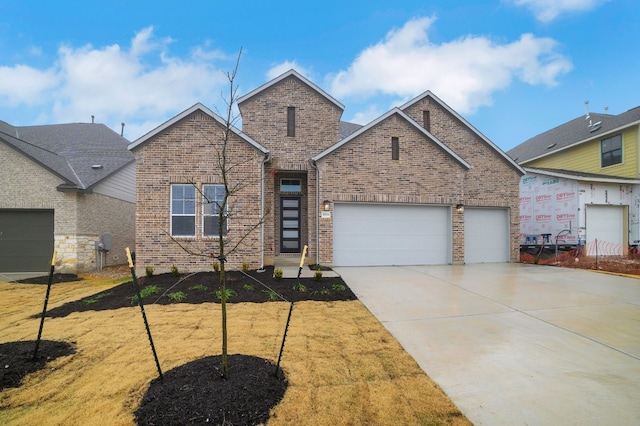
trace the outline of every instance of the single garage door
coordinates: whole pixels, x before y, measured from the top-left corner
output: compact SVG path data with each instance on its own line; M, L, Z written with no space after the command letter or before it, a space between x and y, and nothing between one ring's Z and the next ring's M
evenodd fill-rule
M488 263L509 262L510 258L509 247L510 247L509 228L509 215L507 209L473 208L466 207L464 213L464 218L465 222L464 229L465 263Z
M339 266L409 265L436 264L447 264L451 262L451 238L450 207L431 206L336 203L334 207L334 265Z
M595 256L596 254L603 255L622 255L624 245L624 206L586 205L586 231L587 255ZM598 243L596 252L596 239Z
M52 258L54 243L54 210L0 210L0 272L34 272L47 271Z

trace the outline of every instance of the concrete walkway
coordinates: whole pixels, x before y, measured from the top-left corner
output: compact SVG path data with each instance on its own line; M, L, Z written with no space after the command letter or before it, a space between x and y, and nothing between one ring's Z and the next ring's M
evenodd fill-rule
M436 381L475 425L640 425L640 280L588 271L520 264L482 264L459 266L363 267L335 268L358 297L408 351L427 374Z

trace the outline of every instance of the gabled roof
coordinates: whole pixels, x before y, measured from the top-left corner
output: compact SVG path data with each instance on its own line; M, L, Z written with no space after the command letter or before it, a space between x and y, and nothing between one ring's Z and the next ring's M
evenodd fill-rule
M409 101L399 108L403 111L424 98L428 97L437 103L462 123L477 136L481 139L502 157L514 168L524 175L525 173L524 169L518 165L516 161L496 145L478 130L470 123L429 90L428 90Z
M315 162L321 159L342 146L348 143L357 137L393 115L396 114L403 118L418 131L438 146L444 151L452 157L464 167L468 169L472 168L472 166L450 149L442 142L417 123L400 109L399 108L395 108L355 131L334 145L315 156L311 160Z
M0 141L29 158L65 181L59 186L59 190L77 190L86 191L130 163L134 161L134 157L127 149L127 140L103 124L90 123L79 123L35 126L13 126L5 122L0 121Z
M635 179L626 177L622 177L599 174L573 171L560 169L540 168L533 168L525 167L525 171L528 173L533 173L563 178L570 179L582 182L597 182L623 184L640 184L640 179Z
M224 127L226 124L224 120L210 109L200 103L197 103L172 118L131 143L128 148L133 151L143 145L155 136L195 112L200 111L212 118ZM232 132L264 154L268 154L268 150L253 139L235 127L231 127Z
M283 74L255 89L237 99L237 104L240 105L250 98L260 93L277 84L290 76L294 76L312 89L317 92L342 111L344 110L344 105L339 102L315 84L294 70L292 69Z
M508 151L509 155L521 164L571 147L614 134L627 127L640 124L640 107L636 107L624 113L617 115L590 113L588 117L582 116L554 128L531 138Z

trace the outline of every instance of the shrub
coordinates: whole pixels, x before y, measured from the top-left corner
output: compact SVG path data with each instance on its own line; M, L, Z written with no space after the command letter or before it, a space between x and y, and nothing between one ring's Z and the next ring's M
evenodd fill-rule
M220 271L220 266L218 262L217 261L213 263L213 268L216 273Z
M305 292L307 291L307 287L304 285L300 283L299 283L293 286L294 291L295 290L301 292Z
M276 268L274 271L274 278L277 280L279 280L283 278L283 270L280 268Z
M151 266L146 266L145 269L145 273L147 277L152 277L154 273L154 268Z
M200 290L204 291L208 290L208 287L204 285L200 284L193 286L188 289L193 290Z
M228 289L225 289L225 293L226 299L229 299L235 295L236 293L234 290L230 289L226 288ZM217 298L221 300L222 298L222 294L223 294L221 290L217 290L215 293Z
M250 268L249 265L250 264L246 262L242 262L241 268L244 273L248 273Z
M345 285L337 283L332 285L332 290L337 291L345 291L346 289Z
M170 271L173 276L177 276L179 275L179 271L176 265L172 265L170 269Z
M247 290L248 291L252 291L254 290L254 286L251 284L243 284L243 289Z
M322 271L318 270L314 272L314 278L316 281L320 281L321 280L323 275Z
M278 297L277 293L271 290L263 290L263 293L267 294L267 297L268 295L270 301L276 301Z
M150 285L145 287L140 290L140 296L143 298L147 297L156 293L160 291L162 289L159 287L154 285ZM135 295L130 298L132 303L137 303L138 301L138 295Z
M178 291L176 292L172 292L167 294L167 296L170 300L175 302L179 302L187 298L187 294L182 291Z

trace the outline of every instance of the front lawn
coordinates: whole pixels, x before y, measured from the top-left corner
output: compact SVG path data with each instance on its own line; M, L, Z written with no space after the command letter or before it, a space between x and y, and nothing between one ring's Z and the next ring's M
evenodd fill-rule
M295 303L281 363L288 385L283 398L270 412L269 425L385 425L470 424L441 390L419 367L369 311L357 300L345 301L301 301ZM75 348L70 354L50 360L43 369L26 375L20 386L0 390L0 425L44 424L93 424L130 425L135 423L134 415L151 383L158 375L138 305L130 305L115 309L76 311L65 316L45 319L42 339L65 342ZM191 362L220 355L220 304L212 302L194 304L175 301L176 303L147 305L145 309L162 369L166 374ZM290 304L285 302L234 303L232 298L228 307L229 353L277 361ZM37 334L46 286L0 282L0 344L34 340ZM49 307L53 310L69 302L95 299L96 294L105 294L124 281L85 280L52 285ZM198 388L182 390L198 397ZM108 294L84 305L97 304ZM198 420L182 419L187 424Z

